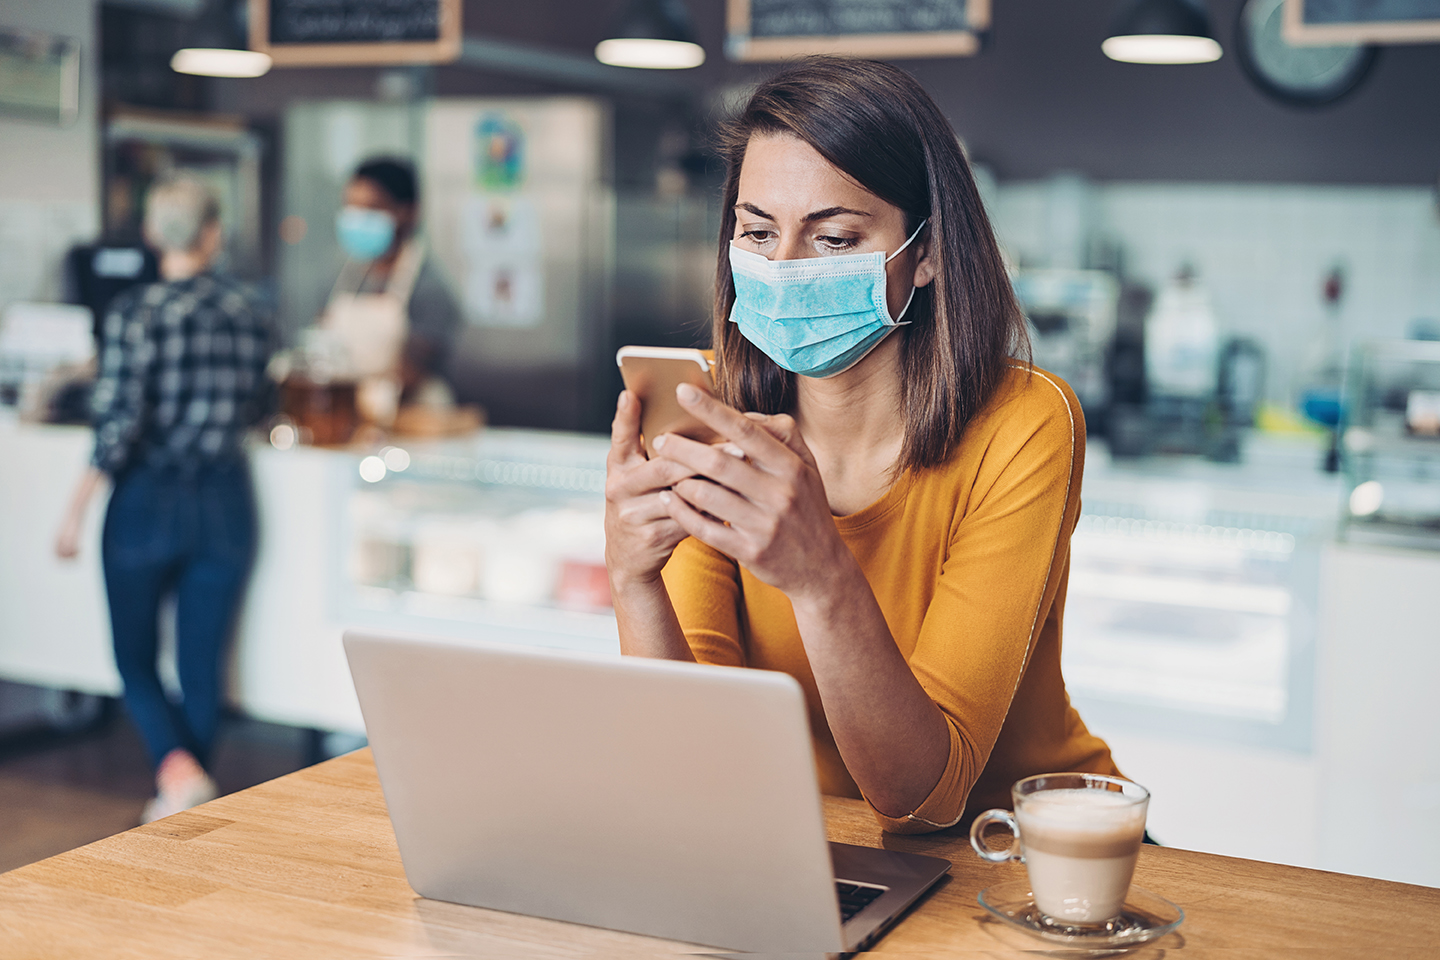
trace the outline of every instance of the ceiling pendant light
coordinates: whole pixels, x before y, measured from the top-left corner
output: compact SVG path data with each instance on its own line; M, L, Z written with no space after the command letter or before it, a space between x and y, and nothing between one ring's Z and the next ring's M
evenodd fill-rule
M185 34L185 45L172 56L170 63L172 70L181 73L215 77L246 78L261 76L269 71L273 61L268 54L247 49L244 19L246 4L238 5L231 0L212 0Z
M1102 51L1113 60L1137 63L1163 64L1202 63L1218 60L1222 54L1221 46L1213 37L1208 16L1200 0L1132 0L1116 19L1108 37L1102 42Z
M705 50L695 39L688 12L682 0L633 0L613 30L595 47L595 55L598 60L609 65L648 69L686 69L698 66L705 61Z

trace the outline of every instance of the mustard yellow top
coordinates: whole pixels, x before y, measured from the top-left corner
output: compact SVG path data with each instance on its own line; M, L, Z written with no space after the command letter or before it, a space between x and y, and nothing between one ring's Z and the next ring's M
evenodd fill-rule
M1011 807L1009 788L1016 780L1036 773L1070 771L1117 773L1105 742L1090 734L1069 701L1060 669L1062 622L1071 535L1079 516L1085 437L1081 408L1067 384L1043 370L1013 365L989 405L970 423L963 441L945 465L902 475L882 498L855 514L834 518L837 528L865 574L898 646L924 688L949 721L950 755L940 781L916 810L899 819L874 811L885 830L916 834L948 827L989 806ZM691 538L678 545L663 574L669 596L697 661L783 671L795 677L805 690L822 793L861 798L833 740L788 598L719 552Z

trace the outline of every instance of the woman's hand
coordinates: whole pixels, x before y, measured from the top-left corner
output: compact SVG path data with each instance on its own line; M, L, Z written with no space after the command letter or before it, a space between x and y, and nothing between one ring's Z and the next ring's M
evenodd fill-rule
M71 560L78 556L80 539L89 503L99 488L105 481L105 474L92 466L82 475L75 488L54 542L54 551L61 560Z
M680 385L676 397L684 408L729 441L711 446L674 434L656 438L657 463L670 463L686 476L673 482L673 491L656 495L671 520L685 532L735 559L766 583L783 591L794 600L810 594L821 594L856 573L854 559L837 532L817 464L789 415L742 414L691 386Z
M83 515L77 515L72 509L63 519L54 543L54 551L57 557L63 560L72 560L78 556L80 535L83 522Z
M646 458L639 431L640 404L628 390L620 394L612 427L612 443L607 462L605 527L606 533L606 561L613 589L617 592L626 585L655 583L674 549L688 534L671 516L662 498L666 489L694 473L674 460Z

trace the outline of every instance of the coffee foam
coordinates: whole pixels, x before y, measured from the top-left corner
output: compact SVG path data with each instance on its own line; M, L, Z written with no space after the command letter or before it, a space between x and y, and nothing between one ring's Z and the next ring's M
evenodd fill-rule
M1021 842L1024 849L1077 858L1115 858L1134 854L1142 837L1145 823L1145 805L1114 791L1077 788L1044 791L1024 798L1016 812L1020 824Z

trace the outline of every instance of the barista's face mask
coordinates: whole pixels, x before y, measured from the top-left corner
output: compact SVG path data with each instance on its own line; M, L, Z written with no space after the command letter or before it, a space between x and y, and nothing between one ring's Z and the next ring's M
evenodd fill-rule
M389 250L395 237L396 222L393 216L385 211L362 207L346 206L337 214L336 223L337 238L344 252L353 259L365 261L376 259Z
M914 286L899 317L891 319L886 299L887 282L886 265L908 247L925 225L924 221L903 245L887 258L882 251L789 260L771 260L731 244L729 254L736 296L728 319L738 325L742 334L782 368L803 376L821 378L837 375L861 360L899 325L914 296Z

